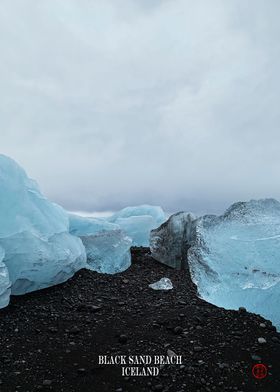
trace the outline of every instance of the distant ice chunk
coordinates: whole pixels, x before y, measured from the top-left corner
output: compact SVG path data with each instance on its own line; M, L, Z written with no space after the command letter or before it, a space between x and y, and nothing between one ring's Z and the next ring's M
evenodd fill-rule
M119 230L120 226L116 224L108 222L105 219L101 218L85 217L74 214L69 214L69 229L71 233L76 236L85 236L107 231Z
M149 238L151 230L159 226L166 220L166 216L164 212L161 207L148 205L141 205L139 206L131 207L127 207L119 211L107 219L109 222L117 224L128 236L132 238L133 243L131 244L134 246L149 246Z
M130 246L149 246L149 241L150 231L166 220L166 216L161 207L146 205L127 207L106 218L87 218L72 214L69 215L70 223L70 233L80 237L86 249L88 267L96 271L104 273L113 273L120 272L128 268L131 263Z
M121 230L119 225L108 222L101 218L86 218L72 214L68 217L70 218L70 233L71 233L80 237L85 247L87 256L87 268L102 273L114 274L125 270L131 265L131 259L130 248L133 241Z
M170 279L165 277L163 278L162 278L158 281L154 283L149 285L149 287L155 290L169 290L173 289L173 285Z
M1 269L0 294L6 292L8 298L8 276L12 284L11 288L12 294L21 294L53 285L65 281L79 269L85 266L86 256L85 249L80 239L69 234L69 224L68 215L62 208L46 199L41 193L35 181L29 179L23 169L15 162L4 155L0 155L0 215L1 219L0 232L0 245L6 253L1 255ZM8 303L7 299L1 301L0 306L4 306Z
M109 219L109 220L113 222L117 219L120 218L129 218L132 216L142 216L144 215L153 217L155 221L157 224L161 224L166 218L166 216L164 212L161 207L157 206L148 205L145 204L143 205L129 207L126 207L112 215Z
M192 279L196 283L200 296L210 302L222 307L237 309L241 306L252 312L258 313L271 320L280 328L280 314L279 309L280 287L280 203L272 198L263 200L234 203L222 216L208 215L192 220L185 219L184 215L173 215L168 222L152 232L151 237L151 244L152 256L168 264L168 260L172 260L172 264L176 264L174 260L182 260L181 266L188 263Z

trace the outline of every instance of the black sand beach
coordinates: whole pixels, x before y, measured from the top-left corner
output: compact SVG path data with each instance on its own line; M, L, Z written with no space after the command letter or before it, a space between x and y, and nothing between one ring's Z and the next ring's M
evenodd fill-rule
M188 271L173 270L153 260L147 248L133 248L132 253L132 266L125 272L114 275L105 275L85 270L81 271L64 284L19 297L13 297L9 307L0 311L0 392L66 391L85 392L171 391L175 392L246 391L251 392L256 391L275 392L280 390L280 336L270 322L257 315L243 311L232 311L221 309L197 298L195 285L191 281ZM156 377L123 377L121 366L98 364L98 355L167 355L168 349L182 356L183 365L164 365ZM152 290L147 286L163 277L169 277L175 289L165 292ZM252 366L260 362L267 365L269 374L262 380L255 379L252 374ZM261 336L267 341L262 344L257 341Z

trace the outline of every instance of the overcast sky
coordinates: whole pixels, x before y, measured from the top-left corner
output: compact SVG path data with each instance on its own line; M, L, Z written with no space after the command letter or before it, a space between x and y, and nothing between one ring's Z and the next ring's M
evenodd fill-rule
M25 0L0 0L0 151L18 161L32 177L38 181L43 192L50 198L71 210L115 210L125 206L146 203L164 206L165 210L221 211L234 201L265 197L280 198L280 0Z

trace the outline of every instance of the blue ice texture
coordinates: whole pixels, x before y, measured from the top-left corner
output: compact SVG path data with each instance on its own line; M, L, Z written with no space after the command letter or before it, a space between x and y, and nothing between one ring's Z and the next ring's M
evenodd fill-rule
M197 286L199 295L209 302L228 309L237 309L244 306L250 312L258 313L270 320L280 329L280 203L273 199L263 199L234 203L222 216L208 215L197 218L191 217L185 213L174 214L169 221L151 233L151 248L152 254L155 258L173 266L180 260L189 267L192 279Z

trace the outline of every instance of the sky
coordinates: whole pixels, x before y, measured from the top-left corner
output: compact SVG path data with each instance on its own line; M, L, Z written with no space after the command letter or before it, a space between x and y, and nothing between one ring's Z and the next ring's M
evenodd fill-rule
M90 211L116 210L126 206L146 203L160 205L167 211L220 212L235 201L271 197L280 198L279 174L280 170L280 2L275 0L51 0L0 0L0 152L13 158L24 167L30 177L36 179L45 195L69 210Z

